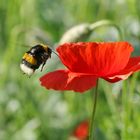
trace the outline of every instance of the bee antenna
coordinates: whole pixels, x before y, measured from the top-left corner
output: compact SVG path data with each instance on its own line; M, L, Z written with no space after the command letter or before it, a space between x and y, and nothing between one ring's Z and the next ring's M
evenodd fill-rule
M59 57L59 55L53 50L51 51Z

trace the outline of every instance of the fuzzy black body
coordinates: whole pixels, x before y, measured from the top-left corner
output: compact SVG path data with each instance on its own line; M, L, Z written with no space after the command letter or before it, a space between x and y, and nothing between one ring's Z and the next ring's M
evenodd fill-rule
M25 73L29 75L31 75L34 71L40 67L40 65L42 65L41 72L46 62L50 57L51 59L51 55L52 51L48 46L41 44L37 44L39 45L34 46L28 51L25 53L22 59L21 63L20 67L21 65L21 70Z

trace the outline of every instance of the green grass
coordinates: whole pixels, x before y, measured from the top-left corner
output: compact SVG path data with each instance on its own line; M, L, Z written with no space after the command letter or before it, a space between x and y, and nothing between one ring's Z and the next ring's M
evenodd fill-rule
M139 45L140 43L140 20L138 0L126 0L122 1L116 0L112 1L84 0L83 1L79 0L75 1L71 0L60 0L56 1L48 0L47 1L43 0L0 0L0 140L67 140L77 123L85 119L89 119L91 115L92 98L91 95L92 90L82 94L66 91L68 92L63 93L51 90L47 90L40 86L39 79L42 75L50 71L52 71L62 66L57 59L54 57L47 63L43 72L42 73L38 70L30 79L20 71L19 66L22 56L29 48L28 46L31 46L37 43L46 43L51 44L52 47L61 40L62 35L70 28L78 24L87 23L91 23L91 24L104 19L111 20L123 32L124 40L130 41L134 46L136 50L134 53L139 55L140 49ZM140 140L140 83L139 85L140 79L139 72L122 83L111 84L104 81L100 80L98 101L96 117L95 118L95 126L96 140ZM114 27L109 25L100 27L92 32L90 36L83 38L87 41L113 41L120 40L119 32Z

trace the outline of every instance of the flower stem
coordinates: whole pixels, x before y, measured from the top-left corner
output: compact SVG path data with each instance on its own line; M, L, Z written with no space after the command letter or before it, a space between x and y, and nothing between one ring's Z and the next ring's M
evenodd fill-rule
M101 20L91 24L90 26L90 30L92 30L92 31L100 27L105 26L114 26L112 27L116 28L117 32L118 30L119 36L118 35L119 39L120 40L124 40L124 36L121 28L115 23L113 21L104 19L105 20Z
M97 102L98 92L98 81L97 79L96 89L95 87L94 101L93 106L92 115L90 123L89 136L88 140L94 140L94 133L93 132L94 128L94 124L96 109Z

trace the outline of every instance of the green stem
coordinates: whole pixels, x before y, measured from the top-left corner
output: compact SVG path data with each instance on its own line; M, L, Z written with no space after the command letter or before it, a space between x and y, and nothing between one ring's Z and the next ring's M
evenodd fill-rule
M132 115L132 113L134 110L134 104L133 99L134 95L134 91L137 79L138 73L134 74L131 78L131 81L129 78L128 80L123 82L122 100L123 106L122 119L124 126L122 130L122 135L121 133L122 140L125 140L129 138L130 136L131 138L131 133L130 135L128 128L132 125L133 121L132 123L132 116L134 113ZM130 85L132 86L129 86Z
M98 81L97 79L97 84L95 90L94 100L93 107L92 115L90 124L89 135L89 139L87 140L93 140L94 138L94 133L93 132L94 128L94 124L96 109L97 104L98 90Z
M119 40L124 40L124 38L121 28L115 23L109 20L103 19L105 20L101 20L94 23L90 25L90 30L92 30L92 31L100 27L105 26L114 26L112 27L116 28L117 32L118 30L119 36Z

